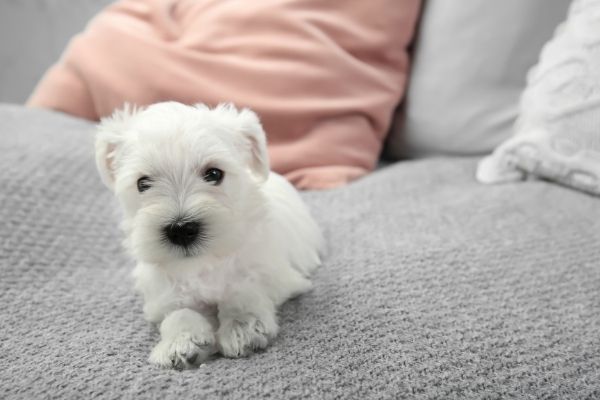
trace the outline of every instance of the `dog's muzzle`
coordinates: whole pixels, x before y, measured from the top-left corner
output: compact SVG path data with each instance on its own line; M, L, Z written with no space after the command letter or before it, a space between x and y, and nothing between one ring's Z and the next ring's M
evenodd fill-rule
M194 244L198 239L201 236L202 226L198 221L192 221L179 219L164 227L163 230L164 234L168 241L174 245L186 248Z

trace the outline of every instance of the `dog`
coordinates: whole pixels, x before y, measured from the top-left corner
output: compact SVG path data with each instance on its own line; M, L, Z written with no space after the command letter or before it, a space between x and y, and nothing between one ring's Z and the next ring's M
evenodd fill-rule
M226 104L211 109L203 104L193 106L164 101L138 110L127 106L99 122L96 135L96 162L101 179L115 194L123 209L124 245L138 262L133 273L136 289L143 297L145 319L159 326L161 339L151 352L148 361L162 367L183 369L196 367L218 353L228 357L242 357L264 348L278 333L277 309L285 301L311 289L310 274L320 265L324 241L318 226L293 186L281 176L270 171L265 133L255 112Z

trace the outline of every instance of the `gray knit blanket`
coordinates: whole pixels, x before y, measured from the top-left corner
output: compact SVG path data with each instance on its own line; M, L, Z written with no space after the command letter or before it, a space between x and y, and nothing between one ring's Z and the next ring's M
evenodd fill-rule
M102 185L93 166L92 124L54 113L11 106L0 106L0 399L48 399L93 398L112 399L235 399L258 398L285 399L416 399L453 398L600 399L600 199L538 180L490 187L474 182L476 160L465 158L430 159L392 164L342 189L302 194L328 237L328 256L314 277L315 290L285 304L280 313L281 333L268 349L244 359L218 358L192 371L161 370L148 364L146 357L159 336L156 328L143 320L141 302L132 289L132 262L120 247L119 216L111 195Z

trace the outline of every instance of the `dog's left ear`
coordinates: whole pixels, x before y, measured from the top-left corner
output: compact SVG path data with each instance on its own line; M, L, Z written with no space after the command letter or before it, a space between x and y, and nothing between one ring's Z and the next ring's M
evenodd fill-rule
M254 112L248 109L243 109L239 112L239 116L241 123L241 132L244 137L244 142L246 147L245 151L247 155L247 165L259 182L263 182L267 180L270 171L270 167L267 146L266 135L258 117Z
M125 135L128 128L133 117L138 110L126 104L122 110L117 110L109 117L103 118L97 128L95 147L96 153L96 165L103 183L109 188L114 191L116 168L117 170L117 156L123 144Z

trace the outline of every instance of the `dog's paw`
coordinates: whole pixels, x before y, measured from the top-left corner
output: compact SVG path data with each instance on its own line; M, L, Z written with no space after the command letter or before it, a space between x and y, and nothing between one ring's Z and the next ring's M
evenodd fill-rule
M157 365L164 368L174 368L180 370L192 368L196 367L207 360L216 351L214 341L209 339L196 336L190 333L184 332L172 338L163 339L154 347L149 358L150 363Z
M243 357L248 355L255 350L263 349L268 345L269 341L277 335L278 326L274 321L264 322L252 316L251 315L233 318L228 318L222 321L217 333L217 339L220 351L225 357Z

